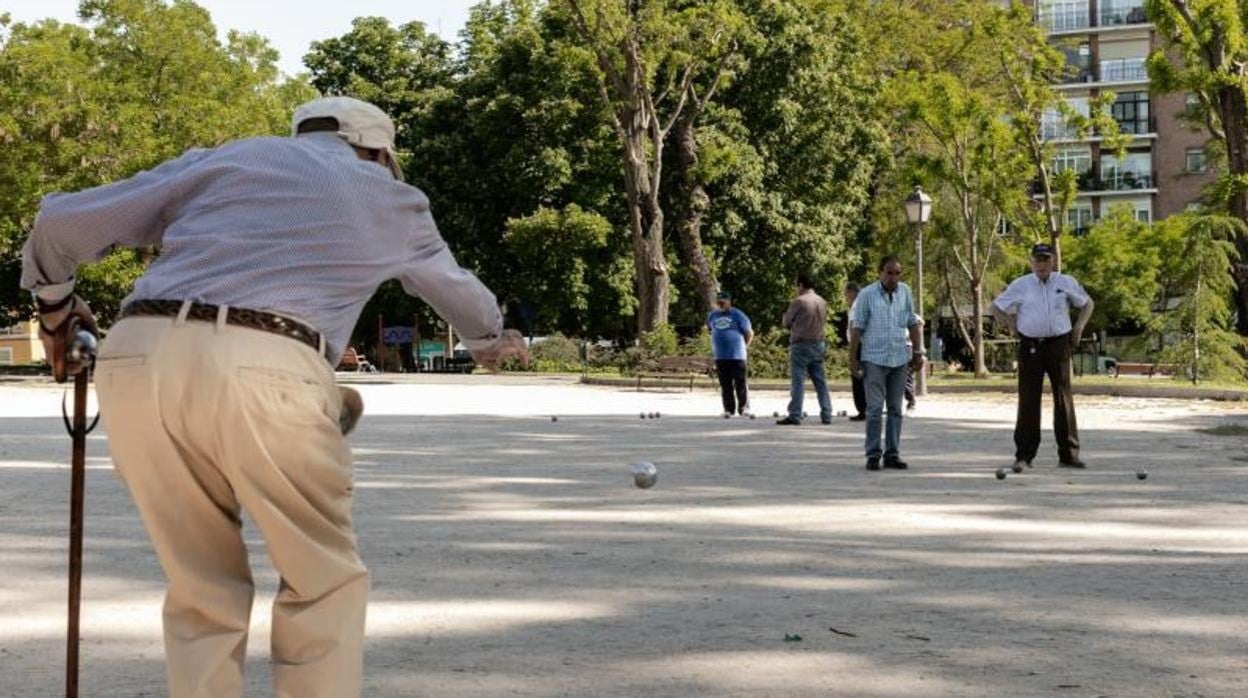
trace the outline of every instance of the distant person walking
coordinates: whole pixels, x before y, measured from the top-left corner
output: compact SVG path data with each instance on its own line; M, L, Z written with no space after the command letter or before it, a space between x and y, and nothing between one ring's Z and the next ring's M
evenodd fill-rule
M1049 377L1053 399L1053 422L1061 466L1081 469L1087 466L1080 458L1080 447L1070 380L1072 351L1079 343L1094 306L1093 301L1075 279L1053 270L1053 251L1050 245L1040 243L1033 246L1031 256L1032 273L1016 279L992 302L991 311L995 319L1011 329L1018 337L1018 408L1014 437L1016 447L1014 468L1031 467L1040 443L1041 394L1045 375ZM1081 309L1072 329L1069 308Z
M900 281L902 271L900 262L895 256L884 257L878 266L880 280L862 289L854 305L851 320L849 357L851 374L863 376L866 390L867 408L865 449L867 459L866 468L873 471L885 468L904 470L909 466L900 456L900 443L903 418L902 405L909 364L921 368L924 357L923 351L913 351L910 347L921 347L922 324L915 312L910 288ZM882 414L886 403L888 410L883 449L881 443Z
M837 323L838 336L846 348L849 344L850 322L854 304L861 288L856 283L848 282L845 286L843 291L846 304L846 310ZM862 378L857 375L851 375L851 387L853 401L856 413L850 417L850 421L866 421L866 399L865 388Z
M721 388L724 418L735 414L750 416L748 396L747 369L747 356L748 346L754 338L751 322L746 314L733 306L731 293L721 290L716 297L716 308L708 314L707 325L711 333L713 351L716 363L717 374Z
M815 292L813 278L804 272L797 277L797 295L791 302L782 319L783 327L790 331L789 363L791 382L790 389L791 397L788 407L788 415L775 423L782 425L799 425L803 418L804 390L805 379L809 375L815 389L820 409L821 423L831 424L832 410L825 379L824 364L826 350L825 329L827 317L827 302Z

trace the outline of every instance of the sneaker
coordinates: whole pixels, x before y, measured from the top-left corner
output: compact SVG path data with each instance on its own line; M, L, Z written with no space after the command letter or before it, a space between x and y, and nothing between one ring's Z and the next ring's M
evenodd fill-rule
M731 418L733 414L732 412L728 411L723 411L721 414L722 418L727 419Z
M751 410L747 407L741 409L740 416L747 418L752 418L753 416Z
M1087 469L1087 464L1080 460L1076 459L1069 461L1063 461L1059 462L1059 467L1062 467L1076 469Z
M859 413L849 418L849 421L857 422L861 422L866 420L866 415L863 413Z
M785 418L777 420L776 423L778 425L801 425L801 420L797 418L790 416L785 417Z
M908 464L897 457L886 458L884 462L883 467L887 469L905 470L908 469Z
M830 417L821 417L821 423L824 425L828 425L832 424L833 419L829 416Z
M868 458L866 465L866 470L871 471L879 471L881 468L880 460L878 457Z
M1021 459L1017 459L1012 466L1012 471L1017 474L1024 472L1024 468L1031 468L1032 464L1029 462Z

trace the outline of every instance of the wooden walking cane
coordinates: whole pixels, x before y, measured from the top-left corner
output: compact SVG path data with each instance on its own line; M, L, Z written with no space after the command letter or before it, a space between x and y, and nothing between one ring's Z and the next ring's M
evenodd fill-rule
M58 382L65 382L68 377L68 367L76 363L81 367L74 375L74 405L72 422L65 410L64 397L62 403L62 411L65 425L72 439L70 528L66 694L67 698L78 698L79 625L81 588L85 477L85 457L86 435L94 429L99 418L98 412L91 425L87 425L87 392L97 347L96 337L91 330L82 326L77 317L72 316L66 321L63 331L58 333L57 349L64 348L61 366L54 366L54 374Z

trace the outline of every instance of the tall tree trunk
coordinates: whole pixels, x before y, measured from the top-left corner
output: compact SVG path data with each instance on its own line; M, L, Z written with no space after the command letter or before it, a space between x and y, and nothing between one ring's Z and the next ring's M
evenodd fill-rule
M1227 154L1229 171L1234 177L1248 174L1248 107L1243 89L1238 85L1221 89L1218 94L1218 103ZM1248 336L1248 235L1240 231L1235 237L1234 243L1239 256L1234 269L1236 307L1238 312L1237 331L1241 336ZM1228 203L1229 213L1248 224L1248 192L1238 188Z
M696 173L699 158L694 123L697 113L691 109L677 121L673 132L677 149L677 188L680 216L676 226L682 263L692 271L694 277L695 291L703 312L709 312L714 306L718 283L705 253L700 234L702 218L710 203L710 199Z
M971 283L973 310L973 327L975 374L978 378L986 377L988 373L985 360L984 341L983 294L982 280L977 279Z
M658 325L667 322L670 296L670 279L663 248L664 215L658 199L647 156L647 130L635 118L630 128L626 129L625 183L629 206L637 290L639 303L638 320L639 333L651 331ZM661 147L656 147L656 159L661 156Z

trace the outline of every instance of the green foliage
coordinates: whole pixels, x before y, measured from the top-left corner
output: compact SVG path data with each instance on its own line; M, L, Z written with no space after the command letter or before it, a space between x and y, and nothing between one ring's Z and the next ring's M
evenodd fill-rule
M676 355L678 346L678 337L673 327L669 324L662 323L655 326L653 330L642 334L640 346L653 357L668 356Z
M1076 238L1068 242L1064 270L1078 280L1095 301L1095 312L1087 327L1091 331L1106 329L1127 329L1145 326L1151 318L1161 288L1157 278L1161 259L1149 225L1139 222L1130 206L1119 206L1111 209L1109 214L1101 218L1083 238Z
M47 20L31 24L0 22L0 203L0 285L6 288L0 313L19 317L32 311L25 293L11 299L6 289L18 287L18 254L42 196L53 191L74 191L124 178L197 146L213 146L232 138L285 132L292 106L314 94L304 83L279 80L275 51L259 36L231 32L222 44L206 11L191 2L164 3L157 0L94 0L80 3L79 14L86 27ZM83 294L104 320L116 309L105 307L125 296L149 255L118 254L80 272Z
M630 293L613 274L610 255L611 223L599 214L584 211L574 203L560 211L541 207L533 215L508 221L504 240L523 272L512 288L519 297L536 304L540 327L552 327L582 335L592 327L597 330L602 325L595 320L602 315L619 316L630 308Z
M1161 361L1180 365L1185 369L1175 378L1192 377L1203 380L1243 380L1248 378L1248 361L1244 357L1248 341L1234 332L1231 321L1233 280L1227 271L1238 256L1231 239L1243 232L1244 224L1238 219L1223 215L1202 215L1184 214L1167 219L1168 223L1184 230L1177 281L1178 289L1182 294L1177 308L1156 318L1151 334L1163 341L1171 340L1159 357Z

